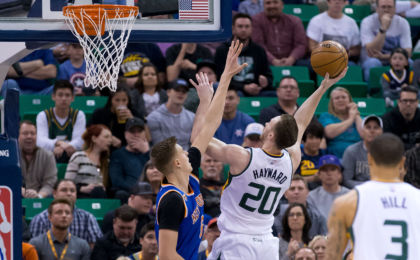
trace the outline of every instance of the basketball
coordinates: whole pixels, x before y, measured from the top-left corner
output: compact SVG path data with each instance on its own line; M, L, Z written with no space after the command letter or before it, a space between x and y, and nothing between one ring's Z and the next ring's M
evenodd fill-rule
M334 78L338 76L348 65L348 57L346 49L339 43L334 41L328 40L320 43L317 48L314 49L311 54L311 65L315 72L324 78L328 71L330 78Z

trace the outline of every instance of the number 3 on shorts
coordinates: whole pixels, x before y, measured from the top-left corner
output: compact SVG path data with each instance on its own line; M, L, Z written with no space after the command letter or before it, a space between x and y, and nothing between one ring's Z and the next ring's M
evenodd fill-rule
M281 188L271 187L267 187L267 188L263 185L252 182L247 185L258 190L258 194L254 195L249 193L244 193L239 204L239 206L250 212L254 212L256 208L247 205L247 200L261 201L261 202L258 208L258 212L262 214L271 214L276 204L278 195L279 195ZM265 209L267 202L270 198L272 193L274 193L274 198L271 202L271 205L269 209Z
M385 220L384 225L400 226L401 228L401 233L402 233L401 237L391 237L392 244L393 243L401 243L402 251L401 255L397 255L387 254L385 257L385 259L406 260L408 256L408 245L407 240L406 242L408 236L407 227L407 223L404 221L398 220L400 221L394 220Z

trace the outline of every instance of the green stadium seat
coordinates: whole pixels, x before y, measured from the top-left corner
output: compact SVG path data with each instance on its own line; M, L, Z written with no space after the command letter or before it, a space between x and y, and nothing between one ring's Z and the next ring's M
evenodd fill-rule
M380 82L380 79L383 73L389 70L391 68L388 66L384 66L382 67L375 67L370 69L370 76L368 84L368 87L370 96L375 97L383 97L382 88L382 86Z
M108 98L109 97L99 96L77 96L72 104L72 107L80 110L84 112L86 116L86 121L88 122L93 113L95 109L99 108L104 107L107 102Z
M240 97L240 102L237 109L249 115L255 119L257 122L261 109L276 103L278 98L274 97Z
M33 218L36 215L48 208L53 199L51 198L42 198L44 199L36 198L22 198L22 207L25 208L25 219L28 224Z
M420 27L420 19L418 18L406 18L409 23L410 27Z
M21 119L22 120L28 120L32 122L36 123L36 117L39 112L44 110L52 106L54 106L54 102L52 100L50 95L20 95L19 100L19 108Z
M283 67L277 66L270 66L273 76L273 87L277 88L282 78L286 76L292 76L297 79L299 87L301 97L308 97L316 90L313 80L311 80L308 68L304 66L287 66Z
M66 163L58 163L56 164L57 168L57 179L60 180L65 178L65 176L67 165Z
M414 60L419 59L420 57L420 52L415 52L413 53L412 54L411 59Z
M368 84L363 80L363 76L361 67L359 66L349 66L349 68L345 77L338 82L335 86L338 86L346 88L351 93L352 97L367 97L368 89ZM323 79L321 76L317 75L318 86L319 85ZM327 92L328 97L330 93L333 88L332 88Z
M360 26L361 21L371 13L371 9L370 5L346 5L343 10L344 13L355 20L358 25Z
M284 13L294 15L298 17L302 20L304 26L306 30L306 28L311 18L318 14L319 14L319 9L316 5L298 4L285 4L284 7L283 11Z
M101 224L106 213L117 208L121 205L120 200L116 199L80 199L76 200L76 207L87 211L93 214L96 219L100 225L102 225Z

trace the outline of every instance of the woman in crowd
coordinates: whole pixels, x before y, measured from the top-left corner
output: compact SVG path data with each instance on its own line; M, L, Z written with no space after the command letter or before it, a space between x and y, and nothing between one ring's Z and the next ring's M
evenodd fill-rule
M291 203L287 209L282 219L283 233L280 237L279 246L279 260L288 260L292 258L297 250L310 242L309 232L311 225L311 220L306 208L303 204L295 203Z
M347 89L341 87L337 87L331 91L328 112L321 115L319 119L320 123L324 126L324 132L327 139L327 150L329 154L334 154L341 159L345 149L350 145L360 141L360 133L362 129L362 120L356 103L354 103L350 94Z
M82 136L84 143L83 151L75 152L71 157L66 170L65 177L67 179L72 179L76 183L78 196L80 198L106 198L106 189L108 186L108 173L109 151L112 139L112 134L106 125L96 124L88 127Z
M317 256L317 260L322 260L326 259L326 253L327 237L322 235L318 235L314 237L309 244L309 247L313 249L315 252Z
M130 93L133 108L137 114L144 118L153 111L161 105L167 101L167 96L165 91L161 88L161 84L159 80L157 68L151 63L145 63L139 72L138 80L135 84L134 89Z
M141 175L139 181L142 182L149 182L152 187L153 192L156 196L158 192L159 192L164 175L159 171L157 169L150 159L144 167Z

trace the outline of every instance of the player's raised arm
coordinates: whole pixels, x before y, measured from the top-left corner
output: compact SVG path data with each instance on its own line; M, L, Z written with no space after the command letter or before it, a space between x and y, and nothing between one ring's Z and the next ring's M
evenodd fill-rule
M288 149L292 157L293 165L293 171L295 171L300 163L301 158L300 147L301 142L303 134L308 126L312 119L316 109L322 97L328 89L336 83L346 75L347 69L346 67L336 78L330 79L328 73L326 74L324 79L320 85L317 89L299 108L296 112L294 116L298 127L298 131L297 140L294 146Z
M199 117L194 122L191 138L192 146L198 148L202 154L205 152L209 143L220 124L222 119L228 87L233 76L242 70L247 64L238 64L238 58L244 45L238 41L233 41L229 49L228 55L227 55L225 68L220 80L217 90L209 106L208 105L208 97L201 97L201 94L209 95L209 91L200 91L200 84L205 85L209 85L207 76L199 75L200 80L199 84L193 83L197 90L200 100L200 104L195 117ZM203 104L201 102L202 98L206 100ZM208 87L203 86L203 90ZM201 116L205 120L200 120ZM205 108L207 103L208 109ZM204 107L199 107L203 105Z
M355 190L351 190L350 192L344 195L339 197L335 200L330 212L328 220L328 229L327 254L327 259L333 260L338 259L340 260L347 245L348 240L347 231L349 227L351 227L356 211L357 205L357 193Z

